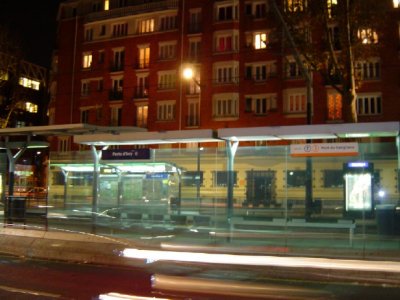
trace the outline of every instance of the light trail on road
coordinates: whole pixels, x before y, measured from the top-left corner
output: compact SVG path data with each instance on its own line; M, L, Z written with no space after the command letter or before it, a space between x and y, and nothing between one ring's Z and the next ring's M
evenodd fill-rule
M400 273L400 262L386 261L349 260L339 259L318 258L298 257L265 256L261 255L247 255L225 254L206 253L175 251L153 250L145 250L139 249L127 248L122 251L122 256L137 259L144 259L148 263L159 261L174 261L199 263L235 265L254 266L271 266L297 268L317 268L333 270L368 271L377 272L383 272Z

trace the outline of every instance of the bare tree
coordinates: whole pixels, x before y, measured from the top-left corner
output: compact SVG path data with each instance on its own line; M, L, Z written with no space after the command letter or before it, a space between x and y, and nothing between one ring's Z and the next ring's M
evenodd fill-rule
M0 128L4 128L8 126L8 124L18 104L19 98L18 96L19 64L22 59L22 51L17 37L11 33L11 32L7 27L0 25Z
M303 62L310 71L319 72L326 84L331 86L342 96L342 105L340 113L345 122L357 122L356 99L356 91L361 86L363 77L356 67L358 61L366 61L378 53L381 42L379 38L390 4L389 0L378 1L374 0L283 0L280 9L284 24L288 29L290 37L294 43ZM282 34L283 44L289 51L293 44L287 43L288 35ZM273 6L276 0L271 0Z

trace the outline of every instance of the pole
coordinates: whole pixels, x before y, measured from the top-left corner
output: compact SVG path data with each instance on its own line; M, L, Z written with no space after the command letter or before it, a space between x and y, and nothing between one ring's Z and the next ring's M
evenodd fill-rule
M275 0L271 0L273 10L275 14L281 23L284 31L287 36L292 49L293 53L296 63L299 67L304 78L306 82L307 93L306 104L306 119L307 125L312 125L312 78L310 70L306 68L302 61L301 56L297 48L296 44L284 19L278 8ZM309 218L312 212L313 205L312 186L312 161L311 157L306 157L306 169L305 192L305 217ZM306 143L311 143L311 140L307 139Z

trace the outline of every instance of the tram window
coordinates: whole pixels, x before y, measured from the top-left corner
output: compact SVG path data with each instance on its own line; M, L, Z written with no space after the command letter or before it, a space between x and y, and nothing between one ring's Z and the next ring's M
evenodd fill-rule
M343 171L341 170L324 170L323 173L323 177L324 187L327 188L342 188L343 186Z
M228 180L228 171L216 171L212 174L214 175L214 179L213 181L215 186L227 186ZM237 172L235 171L233 171L233 184L236 185L237 183Z
M304 170L287 170L286 172L287 186L290 187L303 187L305 186L306 176L306 171Z
M199 179L200 181L200 185L204 184L203 183L203 171L198 172L196 171L187 171L183 173L182 178L182 182L183 186L197 186L198 182Z

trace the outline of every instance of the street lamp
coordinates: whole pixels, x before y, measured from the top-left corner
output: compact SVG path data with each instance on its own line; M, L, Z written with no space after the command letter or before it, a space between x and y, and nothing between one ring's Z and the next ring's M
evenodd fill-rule
M199 126L200 124L200 112L201 90L201 86L199 82L196 78L195 76L195 72L194 68L190 66L187 66L183 68L182 73L182 77L187 81L193 81L198 89L199 91L199 99L197 103L197 108L196 113L192 116L196 118L190 122L190 125L195 125ZM203 149L204 148L200 146L200 143L198 143L197 156L197 170L195 180L196 178L196 188L197 186L196 194L196 198L199 205L200 203L200 186L201 182L200 169L200 154Z

